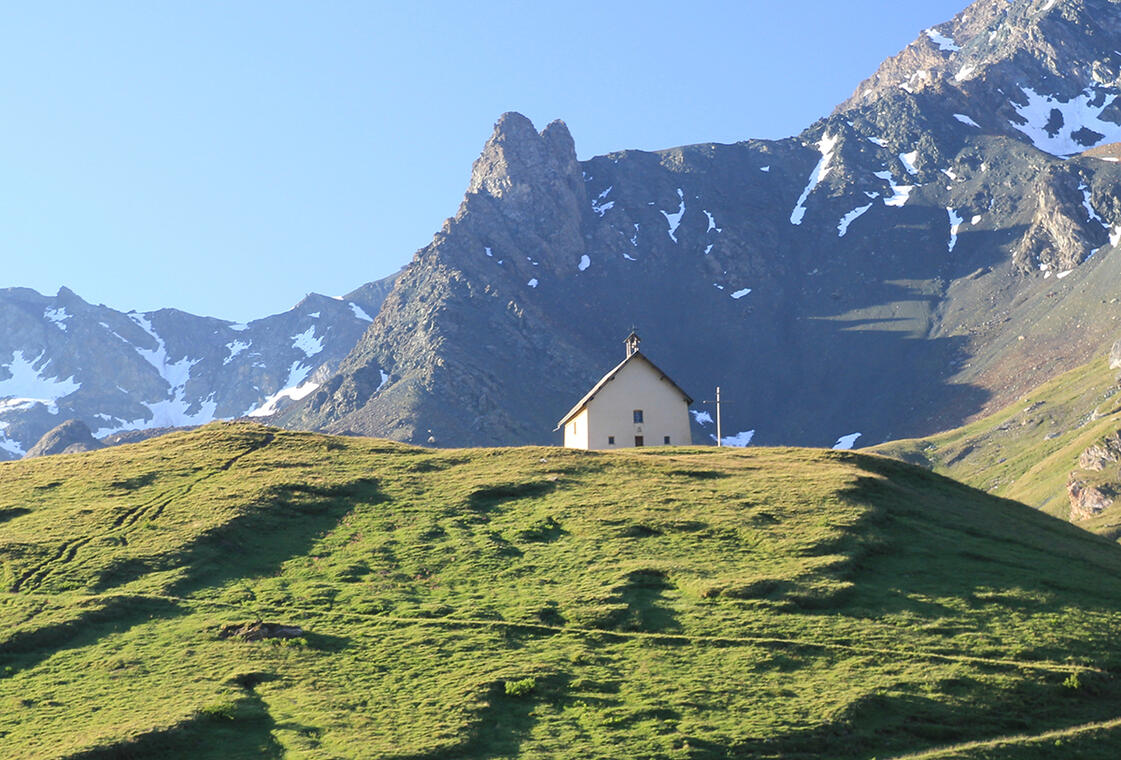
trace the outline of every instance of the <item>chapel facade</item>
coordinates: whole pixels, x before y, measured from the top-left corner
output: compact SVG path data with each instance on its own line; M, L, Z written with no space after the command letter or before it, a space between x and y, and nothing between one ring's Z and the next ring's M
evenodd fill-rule
M560 421L556 429L564 429L564 447L605 450L646 446L687 445L692 444L689 408L693 399L639 350L640 338L632 331L625 341L626 358L606 374Z

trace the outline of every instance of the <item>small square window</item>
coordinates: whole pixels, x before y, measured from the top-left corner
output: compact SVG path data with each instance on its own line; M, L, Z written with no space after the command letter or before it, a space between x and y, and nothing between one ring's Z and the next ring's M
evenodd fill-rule
M608 444L611 445L615 445L615 437L613 436L608 436Z
M664 435L664 444L669 446L670 442L670 436L666 435L665 437Z
M633 422L637 424L643 423L643 410L633 410Z

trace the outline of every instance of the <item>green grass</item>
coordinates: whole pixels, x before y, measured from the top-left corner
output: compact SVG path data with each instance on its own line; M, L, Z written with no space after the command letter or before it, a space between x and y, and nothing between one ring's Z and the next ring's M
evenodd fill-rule
M255 757L332 758L881 758L942 750L945 757L1044 757L1038 747L1064 741L1087 757L1114 757L1121 743L1116 631L1121 624L1121 547L1037 512L897 461L862 454L799 449L663 449L599 454L550 448L426 450L383 441L329 437L242 424L219 424L130 446L0 465L0 745L4 758ZM218 637L222 625L259 619L303 627L303 637L252 642Z
M925 438L889 442L868 450L912 462L994 494L1021 501L1063 519L1070 519L1070 506L1066 485L1071 472L1078 468L1079 455L1097 441L1121 429L1121 386L1103 358L1062 374L1001 411L957 429ZM1086 523L1082 526L1113 538L1120 537L1121 503ZM1087 478L1092 481L1121 482L1121 474L1111 467L1109 472Z

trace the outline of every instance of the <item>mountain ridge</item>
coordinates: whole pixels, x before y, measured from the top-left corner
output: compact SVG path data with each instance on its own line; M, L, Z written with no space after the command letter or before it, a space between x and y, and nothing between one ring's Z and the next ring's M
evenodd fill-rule
M1064 3L981 0L889 60L856 97L794 138L685 146L655 152L621 151L578 162L584 192L574 186L573 152L547 167L547 139L519 115L504 115L484 148L458 212L417 255L398 284L408 299L388 298L386 307L337 374L283 421L291 426L353 431L439 445L553 443L552 424L615 360L618 342L635 325L662 366L695 396L718 384L732 401L726 430L756 430L757 442L825 445L859 431L865 444L949 428L998 408L1058 371L1079 365L1110 342L1117 311L1109 285L1121 271L1120 168L1107 159L1055 156L1056 142L1084 139L1079 152L1110 138L1082 131L1113 118L1118 79L1093 66L1105 36L1121 45L1116 1L1068 0ZM1033 110L1024 89L1001 97L997 118L982 117L981 98L1004 89L1018 71L1036 77L1022 84L1041 98L1055 98L1060 118ZM928 86L899 87L903 67L941 64ZM1054 79L1049 56L1061 48L1064 60L1082 62L1066 80ZM1089 96L1080 80L1082 70L1099 72ZM707 440L712 428L697 426L696 440Z
M196 425L223 418L266 414L309 390L347 354L376 313L393 278L361 286L340 299L310 294L288 311L243 324L210 317L199 317L174 309L123 313L102 305L91 305L65 286L52 298L27 288L0 289L0 457L21 457L47 432L67 420L81 421L99 438L130 430Z

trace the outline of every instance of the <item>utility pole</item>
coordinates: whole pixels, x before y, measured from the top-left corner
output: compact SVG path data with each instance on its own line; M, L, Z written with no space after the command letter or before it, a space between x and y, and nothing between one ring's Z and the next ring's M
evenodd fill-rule
M731 403L729 402L722 402L721 397L721 390L718 385L715 390L715 400L705 400L701 402L704 404L715 404L716 416L716 429L717 447L722 447L722 441L721 407L722 403Z

